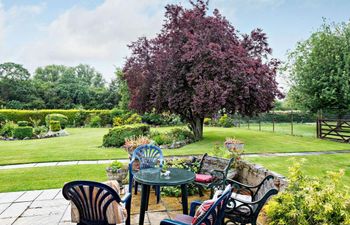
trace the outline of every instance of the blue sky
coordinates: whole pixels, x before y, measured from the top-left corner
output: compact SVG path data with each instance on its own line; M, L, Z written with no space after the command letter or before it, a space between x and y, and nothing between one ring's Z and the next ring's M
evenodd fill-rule
M0 62L13 61L22 64L32 72L36 67L54 63L58 64L73 65L80 63L88 63L104 74L107 80L112 77L115 66L122 66L126 57L129 53L126 45L140 36L152 37L160 30L164 13L164 6L168 3L180 3L188 6L187 0L48 0L0 0ZM210 9L218 8L240 32L249 32L255 28L262 28L268 35L270 44L273 49L273 56L282 60L286 59L286 53L289 49L293 49L297 42L307 38L321 26L323 17L332 22L347 22L350 18L350 0L334 0L330 1L322 0L210 0Z

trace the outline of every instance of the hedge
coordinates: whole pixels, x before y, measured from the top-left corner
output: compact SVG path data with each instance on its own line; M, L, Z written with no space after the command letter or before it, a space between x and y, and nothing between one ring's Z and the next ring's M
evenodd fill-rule
M91 116L94 115L98 115L101 119L101 126L105 126L112 123L112 119L110 114L110 110L80 110L76 109L68 110L55 109L35 110L24 110L4 109L0 109L0 118L6 118L7 120L16 122L19 121L30 121L30 119L41 120L41 125L45 125L45 117L49 114L61 114L67 116L68 120L68 126L75 126L76 115L80 113L87 113Z
M14 128L13 136L14 138L23 139L27 137L30 138L33 136L33 128L29 126L25 126L23 127L18 127Z
M104 135L103 140L103 146L106 147L120 147L124 145L125 139L126 138L133 136L137 136L146 135L148 134L150 130L150 126L146 124L134 124L132 125L128 125L118 126L111 129L110 129L108 134Z

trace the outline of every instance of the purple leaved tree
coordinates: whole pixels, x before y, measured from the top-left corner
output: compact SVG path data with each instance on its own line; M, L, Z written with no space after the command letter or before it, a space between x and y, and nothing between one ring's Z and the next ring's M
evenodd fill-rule
M178 114L188 123L197 140L203 138L203 122L205 117L209 117L223 109L230 113L237 112L243 115L249 116L270 110L273 106L274 99L281 96L276 79L276 70L279 63L276 59L270 59L271 49L268 45L266 35L259 29L254 30L249 34L239 34L226 18L220 14L218 10L214 10L213 15L208 15L208 2L200 0L191 3L193 8L187 9L178 5L167 5L165 14L166 20L160 33L153 39L140 38L129 46L132 52L123 69L131 97L129 107L141 113L155 109L159 112L168 111Z

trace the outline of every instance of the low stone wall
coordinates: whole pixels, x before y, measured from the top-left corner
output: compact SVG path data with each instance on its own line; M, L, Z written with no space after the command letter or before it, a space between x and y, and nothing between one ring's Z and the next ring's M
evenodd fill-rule
M288 183L287 179L284 176L269 170L260 165L254 164L249 162L245 160L240 160L237 164L237 173L235 179L242 183L252 185L256 185L260 183L266 176L271 175L275 177L274 183L276 187L279 191L281 191L285 189Z

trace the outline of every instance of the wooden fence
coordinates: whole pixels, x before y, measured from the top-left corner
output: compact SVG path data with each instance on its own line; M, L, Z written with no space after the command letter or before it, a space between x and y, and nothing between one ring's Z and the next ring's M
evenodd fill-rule
M318 118L317 121L317 137L321 139L327 139L342 142L350 143L350 119L324 119Z

